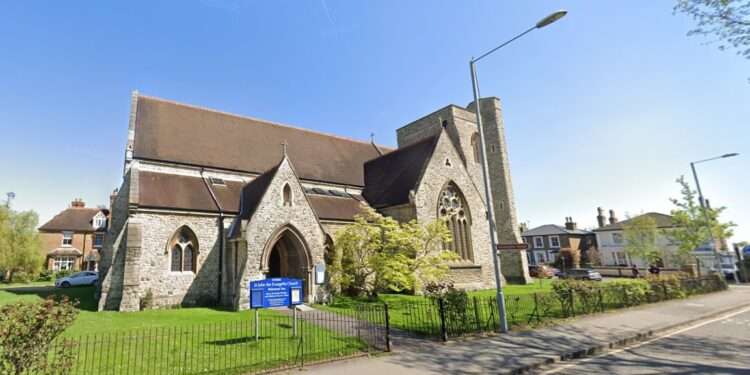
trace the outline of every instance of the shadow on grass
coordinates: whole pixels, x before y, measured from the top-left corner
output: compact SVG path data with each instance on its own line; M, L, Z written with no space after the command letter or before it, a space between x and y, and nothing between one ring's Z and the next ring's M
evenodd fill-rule
M26 295L35 295L42 299L45 299L51 296L66 296L72 301L77 301L79 310L92 311L97 311L98 305L96 299L94 298L95 292L95 287L91 286L73 287L61 289L50 286L32 286L30 287L16 287L3 289L3 291L21 296Z

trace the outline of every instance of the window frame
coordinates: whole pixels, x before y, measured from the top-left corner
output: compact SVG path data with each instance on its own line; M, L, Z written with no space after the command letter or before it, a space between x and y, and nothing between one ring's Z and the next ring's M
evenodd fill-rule
M544 240L543 236L534 236L533 239L533 244L535 249L543 249L544 247ZM541 244L538 244L537 242L538 240L541 241Z
M71 247L73 246L74 232L72 231L62 231L62 236L61 243L62 247Z
M619 232L612 232L611 235L612 242L617 245L621 245L625 243L623 233Z
M549 247L552 248L561 248L561 244L560 237L559 235L551 235L548 237ZM556 245L553 243L553 239L556 239L557 243L557 245Z
M168 262L168 268L170 273L188 273L197 274L199 258L199 246L198 239L194 232L187 226L181 226L175 231L168 244L167 254L169 255ZM189 263L190 269L186 268L185 256L188 248L190 248L191 258ZM176 258L176 252L179 252L179 259Z
M92 242L92 246L97 249L101 249L103 247L104 239L104 233L94 233L93 235ZM101 240L101 242L97 244L97 239L100 238Z
M56 272L62 271L73 270L75 269L76 260L76 256L57 256L53 258L52 270ZM66 265L66 268L63 268L62 265Z

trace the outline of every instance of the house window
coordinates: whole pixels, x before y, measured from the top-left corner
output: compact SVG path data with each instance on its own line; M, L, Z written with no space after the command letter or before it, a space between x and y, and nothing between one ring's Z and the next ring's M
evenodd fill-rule
M550 243L550 247L555 248L560 248L560 240L559 236L550 236L549 239Z
M480 139L478 133L474 133L471 138L471 145L473 153L474 161L474 162L479 163L481 160L481 148L480 150L481 144Z
M612 233L612 239L613 243L617 244L621 244L624 242L622 233L616 232L617 233Z
M449 183L439 195L438 210L438 216L445 221L452 236L452 242L444 244L444 249L454 251L463 259L472 260L473 256L471 236L471 222L467 204L463 196L457 186L453 183Z
M53 271L65 271L74 269L75 263L76 258L72 256L60 256L62 257L57 257L53 259Z
M534 248L543 248L544 246L543 237L535 237L533 238L534 242Z
M184 226L176 231L169 243L168 249L170 256L170 270L173 272L197 272L198 243L195 234L187 227Z
M105 228L106 224L106 216L100 212L94 217L93 222L93 226L95 230Z
M72 232L67 231L62 233L63 237L62 238L62 246L67 247L68 247L72 246L73 240L73 232Z
M100 248L103 246L104 238L104 233L95 233L93 239L93 247L96 248Z
M286 206L292 206L292 193L291 188L289 184L285 184L283 188L283 205Z

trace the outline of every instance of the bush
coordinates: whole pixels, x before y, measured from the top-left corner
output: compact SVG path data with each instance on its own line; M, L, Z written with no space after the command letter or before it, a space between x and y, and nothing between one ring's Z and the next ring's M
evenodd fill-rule
M54 275L52 271L46 270L40 273L37 279L37 281L52 281Z
M8 280L14 283L27 283L33 280L32 275L24 271L17 271L13 273L12 274L12 280Z
M65 374L70 372L73 358L69 345L60 345L51 350L53 340L61 334L75 319L77 315L77 310L74 303L69 302L67 298L59 300L50 298L44 301L33 303L24 302L0 306L0 374Z
M619 297L625 306L633 306L648 302L648 299L651 294L650 284L646 281L642 279L634 279L632 280L617 280L605 283L603 287L606 292L611 293Z
M685 298L688 294L686 290L683 289L681 279L684 278L679 275L649 275L642 279L649 283L650 292L652 300L665 300L681 298Z

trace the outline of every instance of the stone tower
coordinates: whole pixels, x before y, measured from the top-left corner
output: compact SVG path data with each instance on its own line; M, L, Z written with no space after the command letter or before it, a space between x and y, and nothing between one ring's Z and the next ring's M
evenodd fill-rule
M510 171L508 153L500 101L497 97L480 98L480 106L483 121L490 182L493 198L498 244L520 244L521 240L517 218ZM450 105L397 129L397 139L399 148L409 145L436 134L444 127L458 150L473 182L480 191L484 191L479 151L480 144L476 122L475 103L471 102L466 108ZM503 253L503 274L510 279L525 282L529 280L525 251L511 253Z

